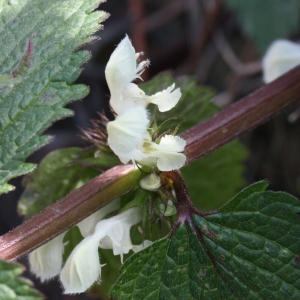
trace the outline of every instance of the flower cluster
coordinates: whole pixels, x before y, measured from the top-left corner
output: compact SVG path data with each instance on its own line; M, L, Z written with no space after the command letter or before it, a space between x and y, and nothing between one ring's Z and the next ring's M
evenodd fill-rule
M181 91L174 84L162 91L150 96L146 95L133 81L138 78L149 64L148 60L139 62L140 53L136 53L127 35L117 47L111 56L105 71L107 81L111 94L110 104L116 116L115 120L107 123L108 145L124 164L132 162L157 168L162 171L168 171L180 168L185 164L186 156L182 153L186 143L182 138L168 134L163 135L156 140L149 134L153 131L150 127L150 118L146 106L151 103L157 105L159 111L164 112L169 110L175 106L181 97ZM140 208L134 207L110 218L105 218L108 214L117 210L120 206L119 200L115 200L90 216L77 224L84 239L74 248L63 267L64 238L65 232L29 254L30 269L43 281L59 275L66 293L82 293L101 277L101 265L98 252L98 248L113 250L114 255L119 255L123 263L123 255L132 250L136 252L150 245L150 241L145 241L140 245L133 245L130 236L130 228L142 220ZM141 186L150 191L156 191L160 186L160 178L153 172L141 181ZM169 203L160 209L163 215L172 215L175 211L173 203Z
M178 169L184 165L186 158L182 152L185 147L186 143L181 137L170 135L165 135L156 143L149 134L150 119L146 106L151 103L157 105L159 111L164 112L169 110L175 106L181 97L181 93L179 88L175 89L175 83L162 91L150 96L147 95L135 84L131 82L139 77L149 64L148 59L139 63L140 53L136 53L127 35L120 43L112 54L106 67L105 73L107 82L111 93L110 105L117 115L115 120L107 123L108 139L108 144L124 165L130 161L144 165L155 166L162 171L168 171Z
M146 240L142 245L133 245L130 238L130 227L141 221L141 213L137 207L129 209L122 213L112 217L104 219L106 215L119 208L119 200L115 200L79 223L77 224L84 239L76 246L62 268L62 259L64 247L63 240L66 232L60 235L49 242L43 245L29 254L29 259L31 271L44 281L60 274L60 279L65 290L65 293L81 293L88 289L95 281L99 280L101 273L101 266L98 252L98 248L113 250L114 255L120 255L122 263L123 261L123 254L127 254L131 249L135 252L139 251L152 243Z
M266 53L262 61L263 73L263 78L266 83L268 83L276 79L295 67L300 64L300 45L286 40L277 40L271 44Z

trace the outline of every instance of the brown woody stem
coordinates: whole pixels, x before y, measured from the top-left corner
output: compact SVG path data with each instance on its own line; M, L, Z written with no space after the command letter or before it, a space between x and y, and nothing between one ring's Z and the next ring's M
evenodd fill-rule
M68 195L10 232L0 237L0 258L13 260L18 259L47 241L68 229L98 209L102 207L117 197L129 191L140 174L138 170L134 171L133 166L118 166L109 170ZM181 135L187 142L185 153L187 157L187 164L214 150L243 133L264 122L281 111L287 106L300 100L300 65L272 83L265 86L222 111L211 118L185 132Z
M225 144L239 135L263 123L280 112L286 107L300 100L300 66L292 70L273 82L263 87L223 110L211 118L193 127L182 134L181 137L185 139L187 143L185 151L187 158L187 164L188 164L216 149Z

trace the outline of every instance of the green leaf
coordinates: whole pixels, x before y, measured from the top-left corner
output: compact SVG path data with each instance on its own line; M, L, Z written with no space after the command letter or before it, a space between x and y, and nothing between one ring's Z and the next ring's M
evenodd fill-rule
M1 1L0 10L1 15L0 22L0 87L0 186L4 185L9 179L29 172L34 169L34 164L23 163L30 154L51 140L50 136L41 136L44 130L56 120L72 115L70 110L63 108L69 101L83 98L88 92L88 87L81 85L72 85L80 72L80 67L90 56L87 51L76 51L80 46L93 40L92 34L99 28L99 23L107 18L107 14L101 11L92 12L99 5L99 0L69 0L65 1L55 0L46 1L34 0L17 0L15 1ZM8 191L3 186L0 191Z
M300 0L263 0L265 1L257 0L227 0L227 5L235 11L236 11L238 18L244 30L254 41L263 54L273 40L283 38L287 38L298 30L299 26L299 18Z
M221 208L219 212L204 218L193 214L193 221L181 224L171 238L166 238L156 242L145 250L130 257L121 268L122 273L117 283L111 291L111 297L121 300L128 299L227 299L300 299L300 242L299 238L300 226L300 201L287 193L280 192L264 191L267 182L260 182L245 189Z
M14 186L13 186L9 184L4 184L0 186L0 195L4 193L6 193L10 191L14 190Z
M75 147L73 148L67 148L53 151L44 158L37 169L33 173L26 176L23 182L26 188L21 197L18 206L18 212L21 214L25 214L28 219L66 195L76 188L78 188L92 178L98 175L100 171L84 165L84 159L88 159L92 156L94 151L88 151Z
M181 171L186 181L193 203L202 210L211 210L217 208L230 198L234 196L237 191L245 185L244 174L244 167L243 162L248 156L247 149L237 140L236 140L218 149L212 153L181 169ZM174 82L181 88L182 96L178 104L171 110L165 113L160 113L156 115L159 124L172 117L176 117L178 122L183 121L179 132L182 132L217 113L220 110L210 101L214 95L214 92L206 87L198 86L195 79L188 77L176 81L169 73L161 73L150 81L142 85L142 89L149 95L166 88Z
M243 176L245 168L243 162L247 157L247 149L238 141L236 140L218 149L212 153L196 161L190 165L182 169L182 173L185 179L193 202L195 206L202 210L207 211L218 208L221 205L235 194L237 190L245 185L245 181Z
M22 265L15 263L10 263L0 259L0 299L7 300L35 300L44 299L44 296L36 290L32 288L32 282L24 278L18 276L23 273L24 269Z

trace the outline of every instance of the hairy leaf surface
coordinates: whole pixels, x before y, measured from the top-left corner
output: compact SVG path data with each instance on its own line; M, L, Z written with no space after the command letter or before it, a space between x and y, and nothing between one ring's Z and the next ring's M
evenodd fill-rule
M288 194L280 192L264 191L267 186L267 182L259 182L244 190L222 207L217 213L204 218L193 214L193 223L182 223L171 237L160 240L145 250L130 257L121 268L122 273L117 284L112 288L111 296L120 300L129 299L208 299L271 299L298 299L300 295L300 261L299 257L300 247L299 235L300 231L300 204L299 200Z
M7 300L40 300L44 299L44 296L36 290L32 288L32 282L26 279L18 276L23 273L24 269L22 265L15 263L10 263L0 259L0 299Z
M15 1L1 1L0 10L1 15L0 24L0 117L0 192L6 192L13 188L5 183L10 179L29 172L34 168L33 164L25 163L25 159L34 151L50 141L50 136L41 136L44 130L56 120L72 115L70 110L63 108L70 101L83 98L88 92L87 87L82 85L71 85L79 75L81 66L89 57L89 53L85 51L76 51L80 46L93 40L92 34L99 28L99 23L107 18L107 14L101 11L93 11L99 5L99 0L69 0L65 1L55 0L46 1L32 0L17 0Z

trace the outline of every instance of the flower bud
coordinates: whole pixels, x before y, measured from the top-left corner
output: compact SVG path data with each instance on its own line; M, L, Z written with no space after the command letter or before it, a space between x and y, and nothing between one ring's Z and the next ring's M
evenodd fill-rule
M170 198L165 205L164 203L159 204L159 212L163 215L167 217L174 215L177 211L175 206L172 200Z
M141 180L140 179L140 184L141 188L145 189L146 190L152 191L156 191L161 185L160 177L155 174L156 173L151 173L151 174L147 176Z

